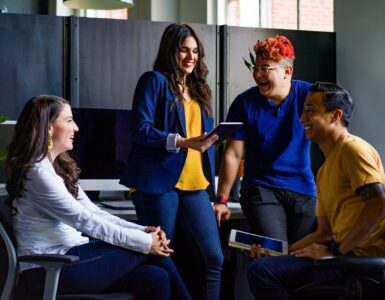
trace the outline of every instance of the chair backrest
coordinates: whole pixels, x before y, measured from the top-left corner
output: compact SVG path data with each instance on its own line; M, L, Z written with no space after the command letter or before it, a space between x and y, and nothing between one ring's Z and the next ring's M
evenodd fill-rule
M5 197L1 197L0 200L0 280L1 300L6 300L11 299L12 294L14 286L16 281L17 269L17 258L12 230L12 219L11 214L12 212L10 206L5 203Z
M7 196L0 196L0 221L3 225L5 229L10 236L11 239L14 244L15 242L15 240L13 235L12 226L12 210L9 204L5 203L6 197Z

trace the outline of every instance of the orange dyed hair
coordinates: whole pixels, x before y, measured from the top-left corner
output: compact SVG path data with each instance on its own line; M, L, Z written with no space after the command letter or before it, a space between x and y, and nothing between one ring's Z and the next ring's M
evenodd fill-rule
M294 62L295 57L294 48L290 41L287 37L280 35L275 36L277 37L270 38L264 41L258 41L254 46L254 50L257 57L261 57L266 60L272 60L278 62L283 58L287 58Z

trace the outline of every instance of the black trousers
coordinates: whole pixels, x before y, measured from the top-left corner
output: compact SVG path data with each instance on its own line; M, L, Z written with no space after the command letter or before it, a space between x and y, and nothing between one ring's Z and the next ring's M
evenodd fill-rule
M240 202L243 211L249 223L251 231L256 234L267 236L286 241L290 244L300 239L315 230L315 218L316 198L300 194L292 191L276 189L259 185L255 185L247 188L241 192Z

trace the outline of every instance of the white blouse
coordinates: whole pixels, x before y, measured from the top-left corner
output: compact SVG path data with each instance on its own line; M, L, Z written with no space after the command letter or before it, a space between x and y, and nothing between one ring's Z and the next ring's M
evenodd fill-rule
M13 218L13 225L19 255L36 254L65 254L70 248L89 242L88 238L82 235L82 233L111 244L143 253L148 254L152 243L152 236L144 231L146 227L129 222L108 213L91 202L80 186L77 200L66 189L63 179L57 175L48 157L38 162L28 171L24 186L25 190L19 198L15 199L14 205L17 209L17 213ZM25 270L34 266L25 263L20 266L20 270Z

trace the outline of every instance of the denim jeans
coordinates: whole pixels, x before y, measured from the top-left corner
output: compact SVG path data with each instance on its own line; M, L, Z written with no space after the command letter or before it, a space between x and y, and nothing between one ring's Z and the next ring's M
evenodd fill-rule
M274 257L270 256L254 260L254 262L249 265L247 274L250 288L255 298L264 300L273 299L285 300L290 298L290 293L297 288L318 280L338 278L348 273L346 270L338 269L339 270L333 269L322 270L316 269L313 265L313 260L305 258L298 258L294 256L282 256Z
M316 198L300 194L287 190L282 190L258 185L249 187L242 191L240 201L242 209L249 223L251 231L257 234L263 235L278 239L287 241L291 244L315 230L315 218Z
M160 225L170 239L174 238L176 223L179 226L178 231L182 237L181 241L189 250L188 259L193 260L195 265L201 265L205 274L194 279L198 280L203 277L205 289L198 298L205 299L219 299L220 289L220 281L223 261L223 257L217 225L212 206L208 195L205 190L193 191L187 191L173 190L163 194L148 194L138 191L132 195L139 221L142 224L155 225Z
M129 292L139 295L143 299L169 299L172 291L172 299L191 299L191 298L174 264L170 258L162 258L143 254L111 245L98 240L91 240L89 243L71 248L66 254L80 256L79 262L63 267L60 276L58 288L58 294L92 293ZM40 268L27 270L23 272L22 280L28 287L31 294L41 294L43 287L45 272Z

